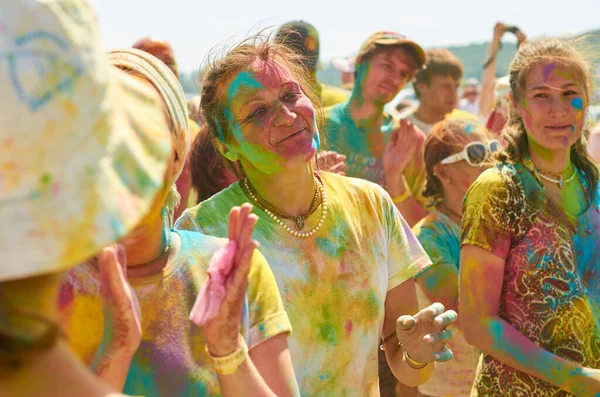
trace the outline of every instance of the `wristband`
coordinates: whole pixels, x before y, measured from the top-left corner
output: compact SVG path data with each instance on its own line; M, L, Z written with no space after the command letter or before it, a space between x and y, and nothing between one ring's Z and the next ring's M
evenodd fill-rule
M229 375L236 373L238 368L248 357L248 349L246 344L244 340L240 334L239 339L240 343L240 347L233 352L225 356L220 357L216 357L211 354L206 344L205 349L208 356L212 362L215 370L218 374Z
M397 204L401 203L407 199L411 194L410 190L408 189L406 189L404 193L398 196L393 197L392 199L393 203Z

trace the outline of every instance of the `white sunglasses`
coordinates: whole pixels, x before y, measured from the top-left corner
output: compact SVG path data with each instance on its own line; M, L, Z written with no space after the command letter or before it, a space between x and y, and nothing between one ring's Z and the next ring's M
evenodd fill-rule
M487 145L481 142L472 142L466 145L462 151L444 159L439 163L444 164L451 164L459 161L464 160L471 166L482 166L485 162L489 154L496 152L500 149L500 142L497 140L491 140Z

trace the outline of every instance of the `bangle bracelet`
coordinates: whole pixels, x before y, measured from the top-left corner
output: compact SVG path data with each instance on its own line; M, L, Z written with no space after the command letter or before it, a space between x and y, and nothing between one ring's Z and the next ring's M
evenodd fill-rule
M208 345L205 346L205 350L208 356L212 362L215 370L218 374L222 374L227 375L234 374L239 366L247 359L248 355L248 349L246 344L244 340L240 334L239 337L240 347L231 353L225 356L221 357L216 357L211 354L208 348Z
M396 336L396 332L394 332L394 333L384 338L381 345L380 346L380 350L384 351L385 349L385 345L392 337Z
M406 363L412 368L417 370L425 367L430 363L421 363L412 359L409 355L405 348L404 350L403 348L403 352L405 359Z
M393 197L392 199L393 203L397 204L401 203L407 199L411 194L411 191L408 189L406 189L405 192L398 196Z

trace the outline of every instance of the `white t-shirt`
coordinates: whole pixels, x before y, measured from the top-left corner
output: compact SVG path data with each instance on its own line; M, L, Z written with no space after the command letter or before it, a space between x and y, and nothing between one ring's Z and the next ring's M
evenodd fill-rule
M253 233L274 274L286 309L295 331L289 338L289 347L302 396L319 396L374 397L379 396L377 355L384 318L384 303L388 292L425 269L431 262L386 191L376 184L363 180L322 172L320 176L327 193L329 211L320 230L309 238L299 238L291 235L259 208L255 206L253 211L260 219ZM185 210L175 227L220 236L227 236L227 220L230 209L250 200L236 183L193 208ZM306 230L311 230L321 218L321 211L317 211L306 219Z
M405 119L411 122L416 126L426 135L428 135L434 124L427 124L423 122L416 118L414 114L418 108L417 106L405 110L399 113L399 119Z
M472 102L468 101L465 97L459 101L459 109L467 111L475 115L479 115L479 103L478 101Z

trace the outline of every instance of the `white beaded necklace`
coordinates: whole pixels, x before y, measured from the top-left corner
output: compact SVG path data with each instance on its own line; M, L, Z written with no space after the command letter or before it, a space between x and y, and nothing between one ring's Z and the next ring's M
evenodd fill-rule
M271 211L269 209L265 208L259 204L259 200L255 196L248 185L248 180L247 177L244 181L246 189L245 189L250 196L251 199L271 218L277 223L285 229L288 233L297 237L307 238L314 235L321 227L325 221L328 210L328 205L327 196L325 190L323 186L317 178L314 179L317 183L317 187L319 190L322 198L321 209L322 207L321 217L316 227L312 230L308 232L300 232L291 228L290 226L286 224L276 215Z

